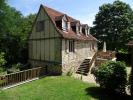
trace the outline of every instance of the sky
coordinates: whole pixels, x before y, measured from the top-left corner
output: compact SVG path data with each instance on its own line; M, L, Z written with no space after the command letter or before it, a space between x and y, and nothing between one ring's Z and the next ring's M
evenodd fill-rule
M50 7L66 14L78 20L80 20L80 22L84 24L88 24L89 26L93 26L93 22L95 18L95 16L98 12L99 10L99 6L100 6L105 3L111 3L116 0L9 0L7 1L10 6L14 7L18 10L25 16L26 16L32 13L33 15L33 13L37 13L39 9L39 6L42 4L46 6ZM129 4L132 8L133 10L133 0L120 0L122 1Z

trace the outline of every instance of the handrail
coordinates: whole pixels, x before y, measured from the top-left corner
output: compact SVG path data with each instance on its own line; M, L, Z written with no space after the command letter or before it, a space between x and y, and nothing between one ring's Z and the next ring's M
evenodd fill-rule
M3 87L14 84L28 80L29 80L42 76L44 73L45 75L45 67L38 67L30 69L22 71L21 71L14 73L4 75L0 76L0 87Z
M115 52L111 51L103 52L104 51L99 51L97 55L97 57L105 59L110 59L115 58Z
M3 76L5 76L15 74L27 71L38 69L43 67L37 67L35 68L25 70L12 73L3 75L0 75L0 77Z
M89 66L90 68L96 58L97 56L97 51L92 58L89 64Z

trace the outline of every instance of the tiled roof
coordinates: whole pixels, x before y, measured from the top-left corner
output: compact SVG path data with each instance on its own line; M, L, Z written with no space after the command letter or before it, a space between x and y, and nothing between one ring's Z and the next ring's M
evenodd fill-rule
M81 22L77 20L61 12L55 10L51 8L44 6L43 7L44 9L47 13L53 22L58 32L65 38L69 39L82 40L90 40L99 41L97 39L90 34L87 35L89 36L87 36L83 34L78 34L71 30L72 29L68 30L68 32L64 32L60 29L57 27L55 22L56 20L60 20L63 16L67 16L68 21L72 23L74 23L79 22L77 23ZM84 25L86 25L85 23Z
M133 40L129 41L127 45L129 46L133 46Z

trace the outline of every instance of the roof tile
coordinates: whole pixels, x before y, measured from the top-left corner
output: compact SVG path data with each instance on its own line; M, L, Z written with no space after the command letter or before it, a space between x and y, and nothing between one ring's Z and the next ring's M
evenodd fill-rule
M55 21L61 18L65 15L67 16L68 20L72 23L79 22L77 23L81 22L77 20L69 16L68 16L65 14L61 12L55 10L51 8L44 6L43 7L47 13L48 14L55 25L59 33L65 38L69 39L82 40L88 40L99 41L97 39L90 34L87 36L81 33L80 34L80 35L71 30L68 30L68 32L64 32L56 26ZM85 24L83 25L88 25L86 24Z

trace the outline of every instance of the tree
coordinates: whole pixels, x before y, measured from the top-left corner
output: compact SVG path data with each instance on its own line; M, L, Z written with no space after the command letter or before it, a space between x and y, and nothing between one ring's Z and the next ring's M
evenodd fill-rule
M4 26L4 22L6 21L5 13L5 10L7 5L5 1L6 0L0 0L0 33L1 35L3 31L4 33L5 24Z
M6 0L1 0L0 3L0 52L5 52L5 56L6 62L7 60L6 66L12 66L12 64L20 62L25 63L27 61L28 57L28 51L27 40L29 33L30 33L33 22L36 15L37 14L32 14L28 16L24 17L21 13L22 12L18 11L14 8L9 6L5 1Z
M22 18L22 23L20 25L20 37L19 35L20 39L20 43L19 41L20 47L20 55L19 53L20 56L19 57L21 62L25 63L26 61L27 63L28 55L28 41L27 40L32 28L32 26L36 16L36 14L31 14L27 16Z
M125 93L125 89L127 82L127 75L126 66L125 64L121 62L117 62L109 61L110 62L106 62L106 63L101 65L97 70L96 68L94 72L93 70L93 74L94 74L96 78L96 82L99 83L100 87L107 89L108 89L108 90L113 92L114 91L120 93Z
M107 45L108 49L113 50L125 50L125 45L123 45L129 41L129 40L133 38L133 12L131 8L128 4L124 3L121 1L114 1L113 4L107 3L109 4L105 4L100 7L99 6L99 11L97 15L96 13L95 20L93 23L94 25L91 30L91 34L92 32L94 36L102 42L105 41L107 42Z

